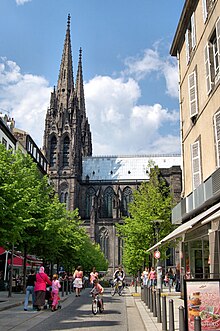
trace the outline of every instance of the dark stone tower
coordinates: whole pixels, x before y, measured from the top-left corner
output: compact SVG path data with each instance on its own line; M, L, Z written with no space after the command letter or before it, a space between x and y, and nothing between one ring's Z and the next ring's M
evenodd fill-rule
M72 57L70 31L70 15L68 15L67 27L64 45L57 86L51 94L50 105L47 111L45 122L44 141L43 150L49 162L49 175L60 198L60 201L66 203L68 209L73 210L79 206L80 186L82 171L82 156L92 156L92 147L90 127L86 114L82 68L82 51L80 48L76 84L76 89L74 86Z

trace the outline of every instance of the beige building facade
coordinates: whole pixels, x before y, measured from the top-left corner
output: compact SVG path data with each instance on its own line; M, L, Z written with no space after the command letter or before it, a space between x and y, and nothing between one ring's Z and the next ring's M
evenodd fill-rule
M179 79L180 117L183 180L182 187L182 199L172 211L172 222L180 226L149 250L153 250L164 243L176 241L179 263L181 267L181 275L193 278L219 278L220 274L220 0L186 0L181 15L171 48L170 54L178 59Z

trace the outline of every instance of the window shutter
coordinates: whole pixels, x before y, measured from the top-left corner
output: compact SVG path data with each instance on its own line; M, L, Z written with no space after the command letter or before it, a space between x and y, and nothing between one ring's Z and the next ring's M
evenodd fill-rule
M188 65L190 58L190 52L189 37L189 31L187 28L185 35L185 39L186 55L186 62Z
M198 112L197 92L196 72L194 70L188 77L189 96L190 110L190 117L191 117L195 116Z
M192 49L194 49L196 45L196 36L195 21L195 14L193 13L191 17L191 35Z
M202 0L202 4L203 14L203 18L205 24L208 15L207 6L207 0Z
M207 94L209 94L212 88L211 71L210 55L209 52L209 44L207 43L205 47L205 53L204 51L205 57L205 62L206 78Z
M198 141L191 145L191 151L192 169L192 173L193 179L192 177L193 183L193 190L197 188L201 183L201 172L200 155L200 146L199 141Z
M220 63L220 17L219 17L216 23L216 31L217 43L218 55L219 65Z
M220 167L220 111L216 113L214 117L214 124L215 132L216 148L217 162L217 166Z

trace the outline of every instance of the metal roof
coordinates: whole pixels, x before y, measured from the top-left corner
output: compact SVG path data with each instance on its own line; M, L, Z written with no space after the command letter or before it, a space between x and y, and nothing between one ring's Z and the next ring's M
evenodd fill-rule
M173 166L181 166L181 155L139 155L135 156L105 156L83 157L83 170L82 179L84 180L89 179L89 181L122 181L149 180L149 162L153 161L159 168L169 168Z

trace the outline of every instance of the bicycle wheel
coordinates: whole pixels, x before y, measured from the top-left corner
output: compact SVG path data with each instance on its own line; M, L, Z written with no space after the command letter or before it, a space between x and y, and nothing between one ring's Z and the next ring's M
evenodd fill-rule
M114 286L111 291L111 295L114 296L116 293L116 287Z
M118 289L118 293L120 297L122 295L123 287L121 285Z
M97 314L98 310L98 304L97 299L94 299L92 302L92 312L95 316Z

